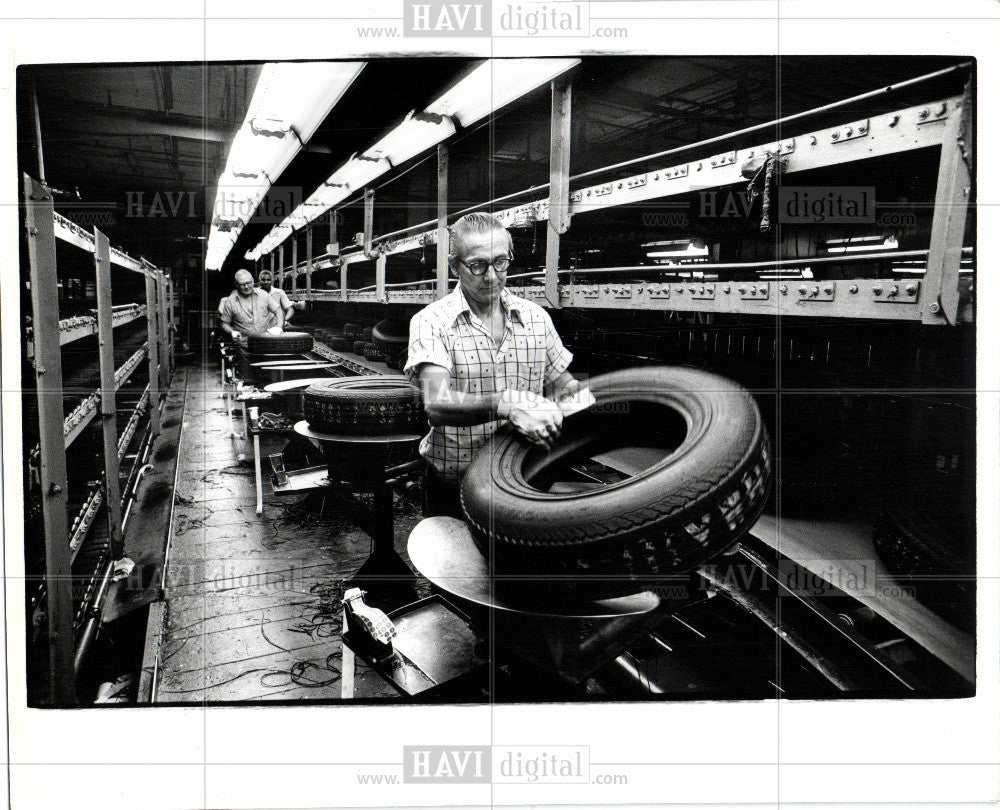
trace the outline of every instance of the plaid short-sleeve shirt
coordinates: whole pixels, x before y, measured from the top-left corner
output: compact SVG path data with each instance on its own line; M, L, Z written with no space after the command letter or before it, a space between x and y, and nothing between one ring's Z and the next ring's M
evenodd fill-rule
M271 324L272 314L277 315L280 311L279 307L272 297L259 288L254 288L249 298L242 298L236 290L228 296L221 299L218 309L222 322L245 334L261 333L265 332Z
M510 389L542 394L545 386L566 371L573 356L564 346L547 312L538 305L503 290L499 298L505 317L504 338L495 351L488 327L472 312L459 286L454 291L420 311L411 319L407 361L403 371L415 383L419 367L426 362L441 366L449 370L451 388L458 393L491 394ZM500 420L472 426L434 426L420 444L419 452L445 480L456 481L475 455L504 421Z

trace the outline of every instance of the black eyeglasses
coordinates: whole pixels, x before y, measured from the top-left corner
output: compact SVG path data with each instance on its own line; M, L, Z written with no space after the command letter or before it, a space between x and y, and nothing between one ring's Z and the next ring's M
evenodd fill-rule
M511 256L499 256L490 261L475 261L468 263L458 261L468 269L471 274L478 277L484 275L488 267L492 266L497 274L501 274L505 273L510 265Z

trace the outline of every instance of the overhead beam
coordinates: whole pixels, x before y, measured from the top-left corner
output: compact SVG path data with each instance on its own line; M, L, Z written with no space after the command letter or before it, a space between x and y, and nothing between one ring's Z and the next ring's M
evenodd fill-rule
M92 104L78 103L73 106L73 115L52 117L51 124L56 127L65 130L139 136L169 136L191 140L229 143L239 124L220 120L174 113L168 114L158 111L120 106L107 106Z

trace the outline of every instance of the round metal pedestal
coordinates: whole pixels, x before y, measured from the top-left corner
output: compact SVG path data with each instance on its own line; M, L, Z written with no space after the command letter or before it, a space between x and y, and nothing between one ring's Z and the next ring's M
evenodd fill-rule
M449 595L491 635L490 642L498 648L573 683L579 683L594 669L619 655L632 631L660 605L659 597L648 591L616 598L593 600L570 597L563 599L533 594L530 588L497 587L497 581L489 571L487 562L475 544L464 522L449 517L433 517L421 521L411 533L408 542L408 553L414 567L437 587Z
M381 606L397 606L417 599L413 586L415 575L395 550L391 488L386 483L386 471L390 450L395 445L420 441L421 435L409 434L382 436L354 436L314 430L306 420L295 423L295 433L320 443L329 469L331 480L346 480L360 490L372 492L374 500L369 533L373 541L373 551L369 558L345 584L345 588L360 587L369 591L369 603Z

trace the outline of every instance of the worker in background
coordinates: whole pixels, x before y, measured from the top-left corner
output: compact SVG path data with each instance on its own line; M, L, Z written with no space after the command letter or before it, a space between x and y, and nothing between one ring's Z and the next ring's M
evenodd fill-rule
M220 317L220 328L235 342L242 346L246 346L246 334L276 333L283 331L284 315L279 305L270 295L259 289L255 288L252 274L247 269L240 269L234 276L235 288L234 292L221 299L218 310Z
M268 269L262 269L258 275L258 281L260 289L269 294L277 302L283 313L284 317L284 329L288 329L289 322L294 310L294 305L283 289L273 286L273 273Z
M443 515L462 517L458 493L462 473L500 425L509 422L518 432L541 447L549 449L561 430L563 415L556 400L579 390L579 383L567 370L573 356L564 346L548 314L539 305L512 294L504 288L513 252L511 235L493 215L474 212L461 218L450 228L449 269L459 282L454 291L418 312L411 321L405 374L420 386L431 429L418 448L426 463L424 516Z

